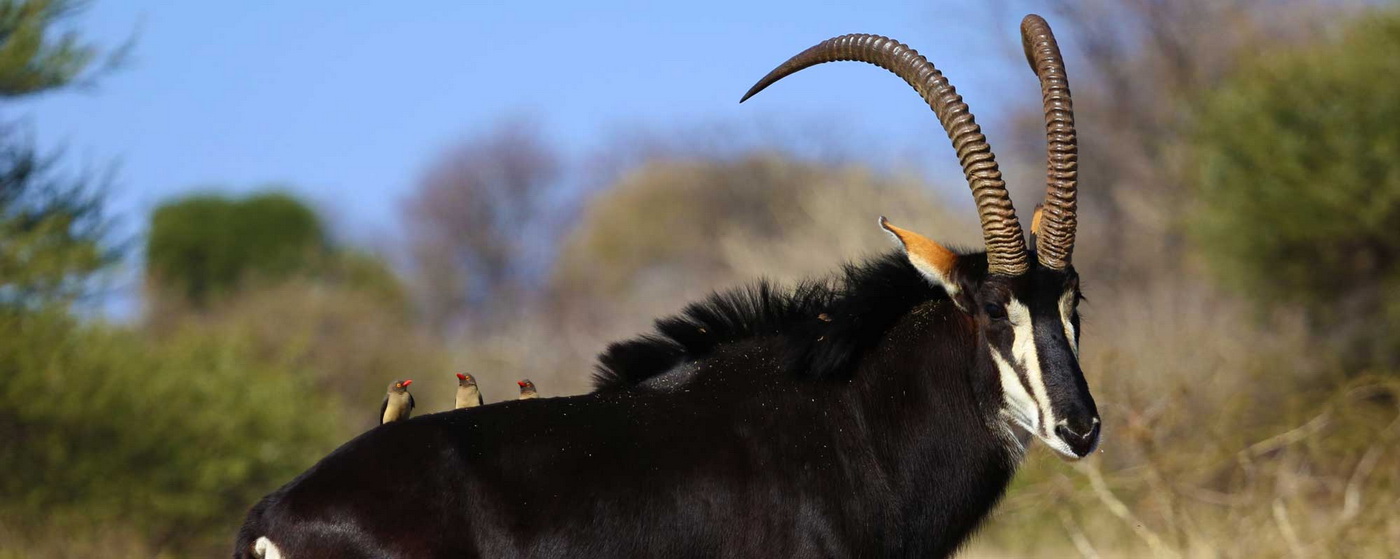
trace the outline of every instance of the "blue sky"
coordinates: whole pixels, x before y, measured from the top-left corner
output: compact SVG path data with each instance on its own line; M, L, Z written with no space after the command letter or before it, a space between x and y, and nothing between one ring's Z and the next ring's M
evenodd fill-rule
M325 210L342 236L368 242L394 232L400 202L431 159L450 144L509 116L529 115L571 158L581 158L620 129L639 127L660 130L717 122L741 125L768 122L826 121L857 134L890 136L877 147L907 149L942 181L959 182L951 151L933 116L899 80L865 64L829 65L789 79L741 106L736 100L758 78L783 60L822 39L852 31L892 35L931 57L996 132L994 115L1007 104L1034 102L1037 89L1030 73L1016 63L1018 12L989 9L982 1L826 4L809 2L522 2L500 3L448 2L391 3L98 0L74 23L98 44L116 45L136 31L137 41L128 65L89 90L54 94L7 107L5 118L29 122L42 145L65 147L65 164L81 168L117 164L113 206L127 230L138 233L149 210L167 198L202 188L241 193L273 182L287 185Z

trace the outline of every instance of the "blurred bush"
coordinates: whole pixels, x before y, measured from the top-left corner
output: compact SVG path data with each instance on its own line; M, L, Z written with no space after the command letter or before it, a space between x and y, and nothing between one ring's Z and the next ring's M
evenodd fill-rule
M1207 93L1197 116L1196 152L1202 163L1192 224L1202 252L1227 283L1267 307L1282 302L1300 303L1312 313L1318 331L1350 343L1340 351L1355 354L1354 367L1370 364L1400 365L1400 330L1374 327L1400 320L1400 175L1400 81L1400 12L1393 10L1370 12L1335 40L1252 59L1221 87Z
M83 231L84 211L49 207L33 212L0 207L0 237L6 242L0 243L0 307L33 309L54 303L67 303L81 295L87 288L86 281L110 262L110 254L105 251L97 236Z
M146 250L147 277L160 291L181 295L188 301L201 305L216 297L225 295L248 281L275 282L317 266L328 249L325 229L315 211L286 194L268 193L237 200L215 195L196 196L161 205L153 214Z
M1148 2L1111 0L1054 0L1030 2L1005 1L1018 7L1012 12L1045 14L1060 37L1073 92L1080 153L1080 231L1075 251L1078 270L1103 281L1127 283L1154 280L1165 269L1197 273L1185 215L1195 199L1193 186L1197 178L1191 152L1194 107L1202 93L1211 91L1233 76L1241 62L1273 54L1290 44L1306 44L1334 28L1350 2L1307 0L1181 0ZM1024 107L1014 118L1008 161L1033 163L1006 169L1015 201L1043 197L1045 144L1044 123L1035 78L1027 69L1016 34L1004 35L1014 43L1011 59Z
M246 343L239 350L258 362L283 364L302 373L317 392L335 395L344 406L365 411L346 420L356 428L370 427L385 384L396 378L408 378L435 372L455 381L444 368L436 340L415 322L406 290L393 270L376 255L332 245L315 211L288 194L262 194L239 200L204 195L163 205L153 214L148 253L146 331L157 340L177 339L184 331L220 332ZM419 377L423 412L443 404L431 389L432 379Z
M147 556L158 553L205 556L225 551L230 535L249 505L364 428L371 427L384 384L413 372L442 371L437 344L412 322L407 296L396 274L374 255L331 245L314 210L288 195L268 193L237 201L205 195L164 205L152 216L146 314L137 326L118 326L76 319L65 304L31 303L0 314L0 370L8 373L0 390L0 462L11 473L0 480L0 548L27 556ZM28 244L17 229L0 228L0 244L21 254L49 254L61 264L70 248L41 241ZM443 371L442 388L419 398L424 413L449 408L452 376ZM31 263L15 269L30 274L46 269ZM87 268L53 266L68 273Z
M333 398L346 411L345 426L358 431L378 424L376 413L386 385L395 378L413 378L419 414L451 409L451 397L456 380L446 366L445 353L437 339L412 319L405 299L400 296L385 297L383 291L354 283L322 277L304 277L247 289L202 309L169 306L147 315L147 335L154 340L176 342L187 332L202 332L241 341L237 351L256 362L275 364L296 372L312 392ZM362 255L361 263L372 262ZM391 276L383 281L398 281Z
M952 242L978 239L977 225L939 208L930 187L915 177L877 173L859 164L841 165L804 161L776 152L761 152L734 159L657 159L634 170L589 203L578 226L567 239L555 267L554 290L572 299L665 298L765 275L789 280L832 271L842 260L889 247L885 234L875 225L881 215ZM753 249L766 252L759 266L754 260Z
M309 377L283 363L253 358L248 337L229 331L185 330L156 344L132 330L96 324L81 324L60 312L0 315L0 370L7 371L0 389L0 461L7 471L0 479L0 519L19 540L0 542L0 547L23 550L29 545L52 546L53 542L26 541L26 534L53 537L57 529L70 529L70 544L100 526L128 527L159 547L171 550L211 549L225 543L228 527L236 524L249 503L302 470L347 436L333 398L310 387Z

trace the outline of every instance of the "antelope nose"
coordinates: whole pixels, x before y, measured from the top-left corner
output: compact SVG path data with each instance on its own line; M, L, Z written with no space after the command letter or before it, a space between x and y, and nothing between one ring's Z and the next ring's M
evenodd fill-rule
M1056 426L1055 433L1060 439L1070 446L1071 450L1077 455L1081 457L1088 455L1097 446L1100 434L1100 421L1098 417L1092 417L1087 419L1067 421Z

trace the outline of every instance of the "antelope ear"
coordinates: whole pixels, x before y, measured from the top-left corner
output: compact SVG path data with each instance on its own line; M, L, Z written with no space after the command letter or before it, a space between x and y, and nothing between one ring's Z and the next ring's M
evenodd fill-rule
M1040 241L1036 238L1040 233L1040 223L1044 222L1039 218L1043 216L1044 203L1037 203L1035 212L1030 213L1030 243L1025 247L1036 248ZM1035 257L1040 259L1040 256Z
M1037 203L1033 212L1030 231L1032 235L1038 235L1042 223L1043 207L1043 203Z
M881 227L901 244L910 263L931 282L944 288L952 300L964 311L968 311L963 295L961 286L957 280L958 255L935 241L917 233L893 225L882 215L879 222Z

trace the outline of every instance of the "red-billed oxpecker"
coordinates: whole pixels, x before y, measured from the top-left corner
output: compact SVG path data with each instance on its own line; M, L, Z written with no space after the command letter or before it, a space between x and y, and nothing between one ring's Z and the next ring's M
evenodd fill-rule
M387 393L382 403L380 412L381 424L407 419L416 405L412 396L407 390L413 381L409 379L394 382L389 385Z
M517 383L520 389L520 394L518 399L523 400L538 398L538 394L534 383L528 379L517 381Z
M454 409L460 409L481 406L484 401L477 384L473 376L469 374L457 373L458 385L455 396L455 405Z
M845 35L819 43L777 67L749 91L748 97L801 69L846 59L878 65L907 81L933 110L955 148L978 210L985 250L958 251L881 218L895 250L840 269L833 278L782 287L763 282L715 293L657 321L654 331L610 346L598 359L594 393L483 407L470 413L433 414L375 429L351 441L253 507L238 539L239 558L274 548L291 557L946 557L961 548L1006 491L1031 442L1038 440L1069 461L1089 456L1100 443L1099 414L1078 361L1080 282L1071 260L1076 221L1077 151L1068 84L1058 48L1045 20L1032 15L1020 27L1026 55L1041 85L1049 159L1044 207L1028 244L991 149L963 99L928 59L902 43L877 35ZM748 41L747 49L766 48L767 41Z

